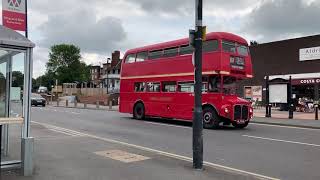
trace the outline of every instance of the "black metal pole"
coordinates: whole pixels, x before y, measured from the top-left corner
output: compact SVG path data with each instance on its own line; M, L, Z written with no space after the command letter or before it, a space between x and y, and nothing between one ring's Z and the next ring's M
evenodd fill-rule
M288 84L288 96L289 112L289 119L293 119L293 106L294 108L292 97L292 77L290 76Z
M28 38L28 0L25 0L25 13L26 19L25 24L26 22L25 26L26 28L25 33L25 37Z
M318 120L319 119L318 115L319 105L319 84L315 84L314 89L314 100L315 114L315 120Z
M202 16L203 18L202 11L203 4L202 0L197 0L195 1L196 5L196 20L195 24L196 28L195 33L195 41L194 39L195 47L194 57L195 73L195 90L194 88L195 101L193 125L193 167L196 169L202 169L203 167L203 132L202 109L202 30L203 32L202 25Z
M266 112L265 117L271 117L271 113L269 107L269 76L266 76L265 82L266 86L266 92L265 90L266 94L266 106L265 104L266 108Z
M1 175L2 175L1 171L2 171L1 167L2 159L2 130L3 126L1 124L0 126L0 178L1 180Z

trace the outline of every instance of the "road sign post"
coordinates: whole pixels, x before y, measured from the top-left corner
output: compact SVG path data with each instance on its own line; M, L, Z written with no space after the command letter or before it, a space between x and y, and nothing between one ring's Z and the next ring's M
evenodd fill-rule
M196 0L195 3L196 12L195 31L190 31L191 42L189 43L194 45L195 50L194 55L195 80L194 96L195 98L194 110L193 121L193 167L196 169L203 169L203 132L202 109L202 37L203 33L202 20L203 15L202 14L202 8L203 4L202 0Z

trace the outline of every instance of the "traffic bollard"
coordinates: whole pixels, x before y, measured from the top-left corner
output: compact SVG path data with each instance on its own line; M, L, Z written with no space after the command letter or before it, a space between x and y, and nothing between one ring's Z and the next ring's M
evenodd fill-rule
M66 101L66 106L67 108L69 103L67 99Z
M112 110L112 101L109 101L109 110Z
M74 102L74 106L76 109L77 105L77 100L75 100Z
M318 120L318 115L319 105L317 103L315 106L315 120Z
M59 108L59 99L57 99L57 105Z
M96 104L96 108L99 109L100 107L99 101L97 101Z
M87 103L85 101L84 106L85 110L87 107Z

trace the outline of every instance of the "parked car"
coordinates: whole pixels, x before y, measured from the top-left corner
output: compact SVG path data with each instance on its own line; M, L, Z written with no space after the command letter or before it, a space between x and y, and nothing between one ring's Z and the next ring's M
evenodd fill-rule
M47 87L40 86L38 90L38 93L47 93L48 91Z
M40 105L44 107L46 106L46 99L44 98L39 94L32 93L31 98L31 104L32 106L36 106Z

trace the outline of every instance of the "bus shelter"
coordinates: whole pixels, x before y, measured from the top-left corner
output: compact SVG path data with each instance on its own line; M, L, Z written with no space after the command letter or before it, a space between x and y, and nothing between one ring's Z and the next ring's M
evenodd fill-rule
M1 169L21 168L21 171L24 176L28 176L33 174L33 147L34 141L30 134L30 118L31 103L30 99L31 95L32 81L33 49L36 45L22 35L14 31L3 26L0 26L0 131L1 157L0 159Z

